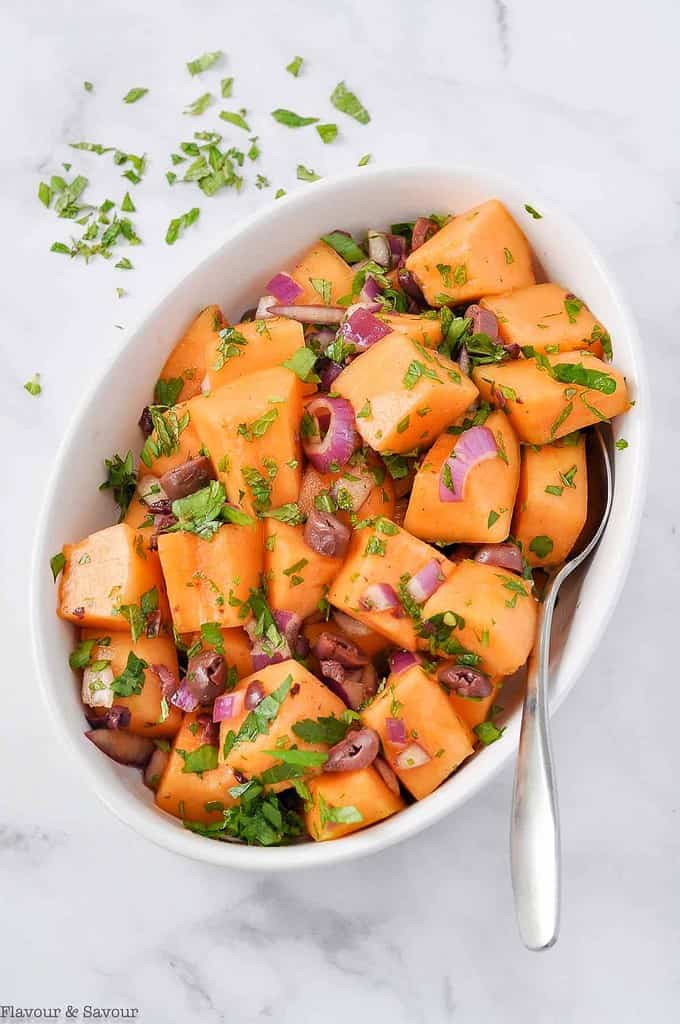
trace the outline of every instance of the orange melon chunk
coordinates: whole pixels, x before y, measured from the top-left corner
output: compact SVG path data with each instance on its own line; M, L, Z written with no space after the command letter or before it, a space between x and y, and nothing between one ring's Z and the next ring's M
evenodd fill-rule
M455 217L408 257L405 266L413 274L429 305L436 306L456 304L473 301L484 296L534 284L531 254L526 238L503 204L498 199L492 199Z
M296 321L282 317L276 317L240 323L209 340L206 350L207 375L211 391L237 380L248 374L278 366L290 359L297 350L304 347L304 336L302 325ZM307 390L316 391L315 386L307 386Z
M498 453L496 457L481 462L468 472L462 501L443 502L439 496L440 481L444 464L454 450L459 437L446 433L441 435L424 458L416 475L405 519L405 528L422 539L461 543L498 543L508 537L519 477L520 454L518 441L513 429L504 413L497 411L489 415L484 425L495 436Z
M237 780L229 768L219 763L216 768L201 773L185 772L186 761L178 752L192 753L206 743L196 721L201 709L195 712L186 714L180 730L176 737L167 766L160 779L155 798L159 808L183 820L201 822L205 824L223 821L223 810L234 806L237 802L229 793L229 788L237 785Z
M352 361L333 383L335 391L350 401L355 411L357 429L366 443L376 451L403 453L429 445L444 428L465 412L477 395L477 388L455 363L397 331L381 339Z
M473 751L473 733L457 714L448 698L438 683L419 666L415 665L399 674L392 673L388 678L386 687L360 715L363 723L376 731L380 736L386 758L402 783L416 799L420 800L439 786ZM408 743L416 743L429 757L429 761L418 766L408 766L409 756L399 759L405 748L390 741L386 722L388 718L401 719L404 724Z
M219 330L226 326L219 305L210 305L200 312L171 352L160 373L160 380L167 381L178 378L182 380L182 387L178 396L183 402L200 393L202 384L206 373L206 349L217 340Z
M265 522L265 548L264 559L268 600L273 609L295 612L303 619L318 610L319 601L324 597L330 584L342 564L342 558L322 556L305 544L303 526L293 526L268 518Z
M536 351L552 353L583 349L601 357L603 338L608 344L608 335L602 323L597 321L586 305L561 286L554 283L543 283L483 298L479 304L494 313L498 319L500 337L507 343L514 343L520 346L532 346Z
M339 299L351 294L354 273L348 264L326 243L319 240L302 257L290 275L303 289L295 300L296 305L315 305L324 304L323 294L325 290L324 281L330 285L329 297L331 305L337 304ZM311 282L317 282L317 289Z
M405 804L401 796L392 792L383 781L374 767L370 766L361 770L323 774L310 780L309 785L312 801L305 809L305 825L311 837L317 841L336 839L382 820L404 808ZM354 808L361 820L343 823L332 820L338 808Z

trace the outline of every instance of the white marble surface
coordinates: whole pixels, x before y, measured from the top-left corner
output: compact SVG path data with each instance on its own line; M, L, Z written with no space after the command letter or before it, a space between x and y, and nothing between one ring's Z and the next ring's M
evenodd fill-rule
M671 404L677 398L680 234L680 145L677 128L679 10L674 0L650 0L636 11L604 0L575 0L564 6L537 0L422 1L370 6L357 0L229 4L208 0L20 0L6 0L1 9L3 126L1 207L4 402L0 410L3 444L2 562L3 694L0 722L0 897L2 909L0 1003L21 1006L138 1006L140 1021L298 1021L483 1022L670 1022L678 1020L679 858L677 619L678 607L678 431ZM429 158L476 163L508 172L560 201L590 232L622 278L650 353L657 427L641 541L615 618L587 672L554 723L565 843L563 936L555 949L539 958L520 949L513 921L507 862L508 771L461 812L405 845L353 866L275 879L235 874L176 858L147 844L112 818L91 794L57 744L41 704L29 656L28 571L34 520L58 439L84 386L122 336L114 325L132 326L150 299L218 243L225 227L270 199L254 189L201 201L202 221L171 249L162 242L167 221L195 200L163 182L168 152L194 125L180 110L210 85L188 78L183 61L216 47L228 54L223 72L237 80L232 107L247 106L263 147L262 168L276 186L311 188L293 180L297 161L329 174L352 166L369 150L380 165ZM94 194L119 196L120 180L104 158L72 153L66 143L83 138L151 154L145 183L134 191L144 246L134 252L135 272L125 275L106 265L80 266L47 251L66 226L39 207L37 181L68 159L92 180ZM272 124L266 113L279 104L306 113L332 113L324 99L342 77L356 89L374 116L368 128L342 119L342 140L324 148L312 130L293 134ZM21 386L36 369L43 373L44 394L32 400ZM308 58L305 74L296 82L282 68L296 53ZM147 85L152 92L134 107L119 101L131 85Z

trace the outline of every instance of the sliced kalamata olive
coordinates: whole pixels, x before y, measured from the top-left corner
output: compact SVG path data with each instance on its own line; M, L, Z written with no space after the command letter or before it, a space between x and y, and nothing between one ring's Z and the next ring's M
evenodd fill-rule
M310 647L309 642L305 636L299 635L296 639L293 646L293 653L295 658L299 660L303 660L307 658L310 652Z
M439 230L437 223L429 218L420 217L415 221L412 232L411 251L415 251Z
M313 508L309 514L304 530L304 539L308 546L319 554L330 557L343 557L348 549L351 533L350 529L333 515Z
M199 457L188 460L184 463L168 471L161 476L159 483L171 501L185 497L207 486L216 477L210 459L204 456Z
M180 684L178 679L174 672L166 666L161 664L153 664L149 667L158 677L160 682L161 696L167 699L173 696L178 689Z
M214 651L203 651L189 659L185 683L190 694L203 706L207 706L224 691L227 679L227 669L226 662L223 656Z
M195 735L200 742L206 744L217 745L219 734L219 723L212 722L212 716L208 713L201 713L196 716L197 729Z
M349 668L358 668L368 664L369 658L360 648L343 637L329 631L324 631L318 637L314 646L314 652L319 660L336 660L343 666Z
M484 333L492 342L497 343L499 334L498 321L495 315L492 311L485 309L477 304L470 304L465 311L465 317L471 319L471 329L473 334Z
M372 764L379 752L380 746L378 734L370 728L362 728L350 732L344 739L330 748L324 768L324 772L336 772L357 770L365 768Z
M521 574L523 573L523 559L520 549L514 543L500 543L478 547L473 559L479 563L509 570Z
M150 436L154 430L150 410L150 409L147 405L142 412L138 424L144 435L146 437Z
M244 702L245 709L249 711L254 709L264 699L265 695L264 687L260 680L253 680L248 686L245 693Z
M172 515L172 503L169 498L164 498L148 503L149 512L155 516L163 516Z
M400 795L400 789L398 779L391 767L381 756L377 756L373 762L373 766L381 777L386 786L396 795Z
M377 691L378 679L373 665L369 664L362 668L352 669L347 669L336 661L322 662L322 675L329 688L341 698L347 706L356 711Z
M439 682L449 690L463 697L486 697L490 695L493 688L488 676L477 669L466 666L452 665L439 670L438 677Z
M104 709L86 707L85 712L88 723L95 729L109 729L113 730L126 728L130 725L131 715L129 708L121 705L113 705L112 707Z
M91 742L112 759L118 763L126 765L145 766L156 748L152 740L123 731L98 728L84 733Z
M144 771L143 777L145 785L154 791L157 790L161 777L167 765L170 755L169 751L164 751L156 747Z

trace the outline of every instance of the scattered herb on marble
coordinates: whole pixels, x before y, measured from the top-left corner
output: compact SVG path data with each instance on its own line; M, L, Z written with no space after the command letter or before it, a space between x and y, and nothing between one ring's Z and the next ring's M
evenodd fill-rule
M132 87L123 98L123 102L130 104L135 103L149 92L148 88L142 87Z
M332 105L340 111L355 119L360 123L364 125L368 124L370 120L370 116L368 112L355 94L348 89L344 82L340 82L336 87L330 97Z
M188 62L186 66L190 74L193 76L200 74L212 67L222 57L223 53L221 50L211 52L207 52L196 58Z
M165 240L168 245L172 245L184 231L188 227L196 221L200 214L200 208L194 207L179 217L172 219L166 232Z
M298 77L301 69L303 65L303 58L299 56L295 56L293 60L286 66L286 70L295 77Z

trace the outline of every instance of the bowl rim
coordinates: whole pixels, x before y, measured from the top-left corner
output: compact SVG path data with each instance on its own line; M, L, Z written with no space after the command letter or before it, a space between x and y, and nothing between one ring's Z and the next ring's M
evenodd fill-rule
M110 784L103 775L98 776L51 695L49 656L39 625L47 551L47 529L61 467L101 381L147 329L160 304L191 276L216 259L223 248L233 245L238 236L267 222L273 212L271 203L228 226L220 243L189 270L179 270L168 285L166 276L153 291L134 327L125 332L77 402L56 452L36 530L31 562L29 602L33 657L42 697L61 743L80 766L87 785L120 821L165 850L207 863L245 870L275 872L333 864L374 853L423 831L466 802L491 781L515 753L519 736L519 715L508 726L503 743L485 748L486 770L462 792L449 793L444 786L390 819L336 841L319 843L309 842L274 848L251 847L236 843L212 841L175 827L163 812L153 813L139 801ZM585 232L559 206L532 188L535 205L559 222L590 252L621 318L635 366L635 382L638 399L638 441L633 452L632 484L619 572L612 588L601 623L603 632L610 621L625 583L639 532L646 493L651 435L650 389L645 358L636 321L615 275ZM491 192L519 194L522 188L516 180L505 174L471 165L437 163L413 164L358 169L315 182L313 195L329 194L348 185L418 176L480 179ZM575 658L571 674L550 697L550 714L556 710L582 674L595 649L594 643ZM288 209L303 208L312 192L301 190L282 199Z

